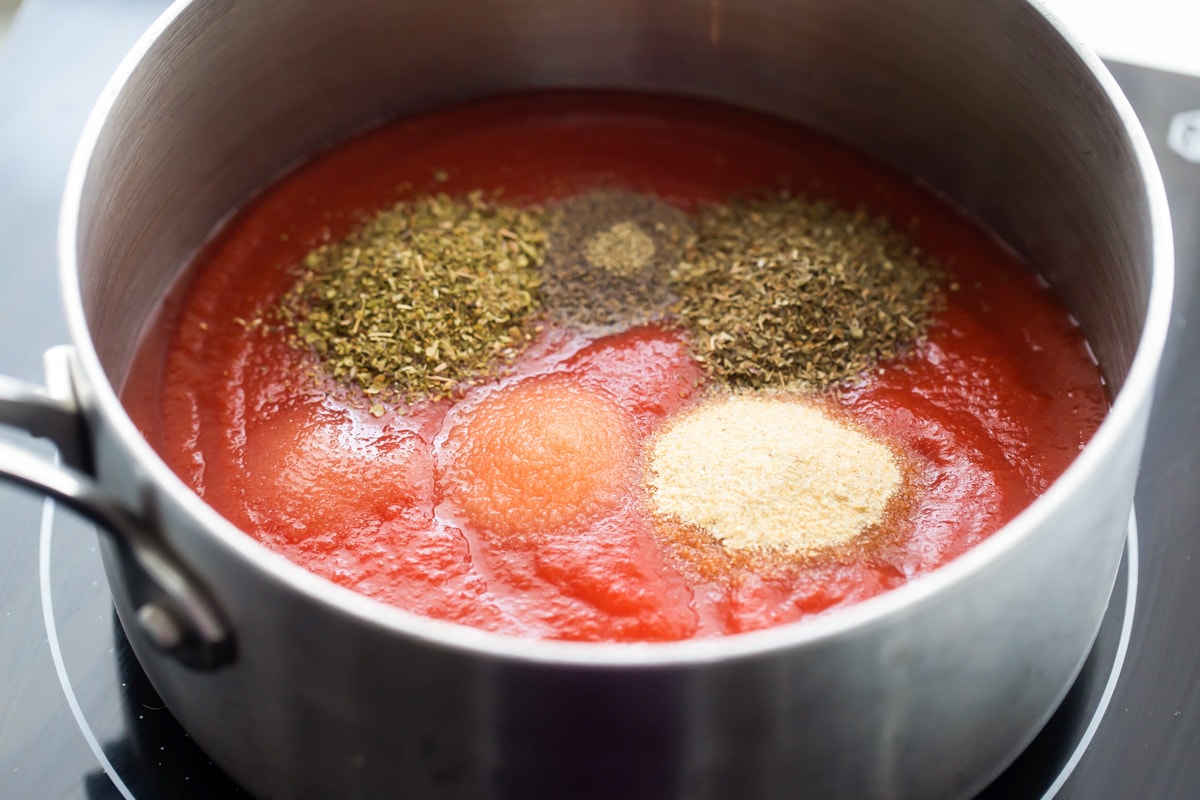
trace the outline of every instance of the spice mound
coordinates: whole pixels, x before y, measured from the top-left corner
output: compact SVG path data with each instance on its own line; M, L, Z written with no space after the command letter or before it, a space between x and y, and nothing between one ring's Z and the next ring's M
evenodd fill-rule
M684 212L653 197L630 192L595 191L568 199L556 208L543 269L542 299L551 320L589 332L610 332L665 317L676 299L670 283L670 274L676 267L683 249L693 235L690 221Z
M358 385L367 395L386 399L422 399L446 396L465 383L478 380L499 364L514 357L534 335L526 323L538 309L537 296L546 229L537 210L492 204L478 192L461 199L429 195L399 204L373 218L347 239L315 249L305 259L301 276L279 304L279 315L292 333L293 345L313 348L335 378Z
M920 339L940 302L940 271L905 234L892 228L887 219L785 195L706 207L696 221L696 234L676 273L673 286L681 301L675 310L696 339L698 356L720 382L743 388L819 389L853 379Z
M901 486L902 474L889 447L836 419L814 406L787 399L739 395L704 403L668 426L653 443L648 478L651 501L657 513L703 529L732 551L763 551L802 556L849 543L882 520L889 501Z

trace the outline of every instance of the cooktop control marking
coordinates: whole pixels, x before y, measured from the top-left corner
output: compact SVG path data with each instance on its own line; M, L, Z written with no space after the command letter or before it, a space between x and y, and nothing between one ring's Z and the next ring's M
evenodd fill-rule
M1167 141L1169 148L1186 160L1196 163L1200 163L1200 109L1178 113L1172 119L1168 130Z

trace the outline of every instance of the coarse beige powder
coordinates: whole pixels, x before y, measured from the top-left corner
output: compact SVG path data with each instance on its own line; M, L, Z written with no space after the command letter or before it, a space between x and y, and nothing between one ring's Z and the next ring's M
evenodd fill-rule
M647 479L655 512L700 527L721 542L727 550L756 550L804 556L849 542L871 526L880 522L890 498L900 487L903 476L889 447L807 403L775 397L737 395L704 403L671 424L654 440Z

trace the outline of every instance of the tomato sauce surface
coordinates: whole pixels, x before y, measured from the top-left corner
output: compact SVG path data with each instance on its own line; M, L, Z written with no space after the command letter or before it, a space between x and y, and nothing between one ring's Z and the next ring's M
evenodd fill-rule
M127 407L143 433L177 474L218 511L261 543L334 582L420 614L519 635L583 640L652 641L735 633L801 619L870 598L942 565L996 531L1041 493L1071 462L1107 413L1108 399L1081 332L1041 280L986 233L913 183L811 132L772 118L693 100L606 92L505 95L397 121L319 155L262 193L229 221L191 266L147 335L123 392ZM505 378L467 390L463 397L374 414L332 382L307 378L319 365L259 321L295 280L295 266L311 248L347 234L369 214L421 193L497 192L506 203L545 203L600 187L644 192L686 209L775 188L783 181L795 191L889 217L947 269L945 307L937 313L926 341L864 381L832 391L824 401L902 450L912 489L885 536L817 558L775 560L734 557L703 537L664 538L646 509L645 492L632 472L604 477L613 490L589 507L571 493L621 459L636 465L645 439L703 392L704 371L690 357L685 334L669 326L645 325L601 338L548 326ZM526 497L512 463L471 439L473 426L480 439L522 437L528 446L576 447L590 461L545 477L561 490L551 498ZM592 420L585 439L564 419L543 419L525 431L505 429L504 404L536 406L540 393L569 392L571 416Z

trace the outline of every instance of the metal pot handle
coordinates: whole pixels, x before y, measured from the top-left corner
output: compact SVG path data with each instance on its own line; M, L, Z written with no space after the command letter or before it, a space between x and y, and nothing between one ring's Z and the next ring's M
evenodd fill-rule
M150 514L135 512L102 490L92 477L91 439L76 397L72 372L73 346L58 346L45 354L47 384L45 388L0 375L0 423L22 429L33 435L49 439L57 445L63 465L59 465L12 444L0 441L0 477L50 496L98 525L116 546L127 587L137 612L136 623L157 647L193 669L214 669L230 662L234 655L233 638L217 607L157 535Z

